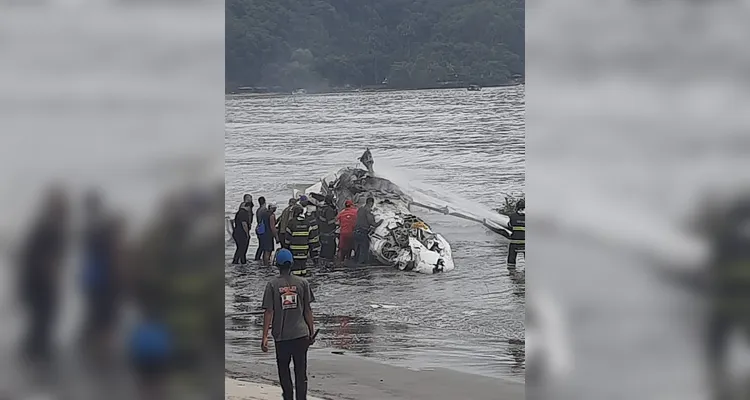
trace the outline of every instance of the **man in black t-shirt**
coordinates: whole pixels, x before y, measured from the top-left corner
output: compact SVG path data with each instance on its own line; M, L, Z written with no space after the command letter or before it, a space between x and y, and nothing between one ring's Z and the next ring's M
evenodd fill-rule
M250 237L251 216L249 203L243 202L236 214L234 220L235 221L233 234L233 238L236 244L236 250L232 263L236 265L239 264L247 264L246 254L248 249Z
M263 297L262 307L265 311L261 347L264 352L268 352L269 326L274 341L280 384L282 388L284 400L293 400L295 388L297 400L306 400L308 382L307 375L307 355L308 349L315 341L313 314L311 304L316 300L307 280L292 274L293 255L289 250L283 249L278 251L275 261L279 269L279 276L271 280L266 286ZM289 368L292 360L294 364L294 383Z

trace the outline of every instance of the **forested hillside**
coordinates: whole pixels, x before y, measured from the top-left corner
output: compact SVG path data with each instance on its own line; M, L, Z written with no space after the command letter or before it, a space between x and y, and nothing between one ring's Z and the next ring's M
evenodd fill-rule
M490 85L506 84L513 76L524 75L524 0L226 0L226 73L227 87L248 86L280 87L286 90L298 88L317 90L348 86L357 87L379 85L398 88L433 87L457 82Z

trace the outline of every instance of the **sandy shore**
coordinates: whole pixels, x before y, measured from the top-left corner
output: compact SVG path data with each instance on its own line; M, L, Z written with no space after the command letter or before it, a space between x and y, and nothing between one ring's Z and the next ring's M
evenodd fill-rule
M267 384L262 384L242 381L230 378L225 378L225 400L277 400L282 398L282 392L279 387ZM316 397L308 396L308 400L323 400Z
M394 400L399 399L422 400L452 400L461 399L484 400L522 400L525 396L525 386L523 382L507 379L486 377L442 369L417 370L387 365L365 358L347 355L332 354L330 350L322 349L309 352L309 394L321 399L334 400ZM227 376L226 399L239 400L253 400L280 399L281 393L277 381L277 373L274 359L271 355L267 357L258 357L246 362L226 361ZM243 382L258 382L253 384Z

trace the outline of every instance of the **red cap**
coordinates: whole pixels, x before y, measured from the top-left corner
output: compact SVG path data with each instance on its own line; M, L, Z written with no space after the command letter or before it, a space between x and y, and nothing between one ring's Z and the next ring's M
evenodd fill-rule
M351 207L355 205L354 204L352 200L346 200L345 202L345 206L347 207Z

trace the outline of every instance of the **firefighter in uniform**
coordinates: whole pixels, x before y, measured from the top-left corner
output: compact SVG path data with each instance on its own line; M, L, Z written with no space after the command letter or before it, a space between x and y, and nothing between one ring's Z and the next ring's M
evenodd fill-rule
M300 206L295 206L292 210L292 217L288 224L285 237L286 243L286 248L291 250L293 257L292 273L299 276L303 276L307 275L307 260L312 259L314 265L317 266L320 244L316 227L311 217L305 214L304 209Z
M299 201L303 209L304 215L310 228L310 241L311 245L310 252L310 258L312 259L314 266L318 265L320 249L320 234L317 216L318 211L317 206L310 201L306 195L301 196Z
M335 236L337 211L334 205L334 197L328 194L325 198L325 204L317 210L317 218L320 235L321 250L320 251L320 257L325 260L331 261L335 258L336 252L336 234Z
M507 268L510 270L515 270L517 256L519 252L525 252L525 199L520 199L516 204L516 211L509 215L509 225L511 229L511 233L508 238L510 239L507 262Z

